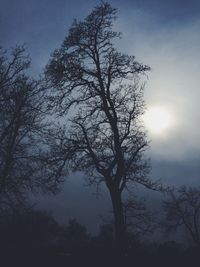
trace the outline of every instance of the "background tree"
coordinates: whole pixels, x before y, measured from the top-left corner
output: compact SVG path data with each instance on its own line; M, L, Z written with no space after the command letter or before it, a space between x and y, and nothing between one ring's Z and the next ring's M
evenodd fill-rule
M7 266L32 266L39 265L42 261L42 265L46 265L50 266L57 265L52 263L55 254L58 248L58 241L60 236L61 228L54 219L51 215L46 212L30 209L28 210L26 209L17 214L9 211L12 210L8 210L0 214L0 233L1 237L0 244L0 250L1 262L5 262Z
M133 197L124 201L124 210L125 222L127 230L131 232L135 238L139 238L141 236L145 236L149 234L152 234L156 227L156 221L152 212L147 209L146 204L144 199L137 199L139 198L135 196L131 196Z
M30 60L23 46L18 46L13 49L10 55L1 48L0 51L0 206L6 208L11 207L17 211L18 209L18 205L25 204L25 195L27 191L35 189L43 185L44 179L42 176L37 179L39 167L35 157L38 156L40 144L40 140L39 136L42 129L43 114L43 101L42 92L40 86L40 82L32 79L26 74L30 64Z
M170 199L164 202L164 208L166 215L165 221L167 222L164 225L168 233L169 232L175 231L179 228L183 226L191 238L194 243L198 246L200 246L200 190L199 188L183 186L176 191L170 193Z
M122 197L122 192L132 184L138 183L150 188L158 188L158 184L151 181L147 178L148 168L148 162L144 156L144 152L148 145L145 134L140 123L140 118L144 111L143 90L145 85L140 83L140 76L149 70L148 66L138 63L134 57L118 52L114 46L114 41L122 35L112 30L113 22L116 17L116 11L107 2L97 7L81 22L74 22L60 49L55 50L49 63L46 67L46 79L50 87L48 108L58 115L61 124L50 131L52 135L47 138L51 148L51 158L49 166L57 177L65 176L67 170L85 172L88 178L89 183L97 185L104 182L108 189L111 197L113 207L115 226L115 234L118 245L123 247L125 232L125 224Z
M62 245L65 250L65 252L78 253L76 254L84 253L85 249L87 249L88 244L89 246L90 237L85 226L76 221L76 219L70 219L67 226L64 227L62 233L61 241Z

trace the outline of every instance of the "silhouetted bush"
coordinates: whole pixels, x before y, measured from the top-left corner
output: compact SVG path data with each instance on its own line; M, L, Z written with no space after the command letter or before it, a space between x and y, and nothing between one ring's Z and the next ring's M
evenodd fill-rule
M11 248L19 250L24 249L38 249L45 248L56 243L58 236L59 231L59 227L57 223L51 215L45 212L32 210L22 214L8 214L3 217L1 217L0 222L0 234L1 238L0 241L1 247L7 248Z
M87 232L87 231L86 227L77 222L76 219L71 219L70 221L69 219L68 225L62 229L62 233L60 237L60 244L62 248L63 251L67 253L79 253L86 248L89 244L90 240L90 236Z

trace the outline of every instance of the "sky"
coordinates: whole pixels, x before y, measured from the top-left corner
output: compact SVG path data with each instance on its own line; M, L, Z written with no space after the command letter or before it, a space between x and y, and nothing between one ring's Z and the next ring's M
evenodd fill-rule
M145 89L145 97L147 108L156 107L164 108L169 112L172 119L171 126L161 134L150 132L148 134L151 144L148 154L151 158L152 168L151 176L156 179L160 178L166 184L180 185L185 184L200 185L200 128L199 124L200 118L199 100L200 94L200 0L194 0L187 1L181 0L170 0L166 1L158 0L112 0L110 4L118 9L118 19L115 25L115 29L122 32L123 38L118 45L120 50L135 56L137 60L151 67ZM25 44L32 59L31 73L35 76L39 75L48 61L51 53L60 46L74 18L83 19L100 2L95 0L72 0L0 0L0 45L7 49L11 48L18 44ZM41 206L47 209L51 208L61 222L70 217L76 217L86 224L91 223L88 218L94 217L92 222L96 223L106 209L109 213L110 208L108 204L109 200L107 193L104 189L97 200L94 194L96 190L85 186L81 174L76 174L68 179L61 194L52 198L41 198Z

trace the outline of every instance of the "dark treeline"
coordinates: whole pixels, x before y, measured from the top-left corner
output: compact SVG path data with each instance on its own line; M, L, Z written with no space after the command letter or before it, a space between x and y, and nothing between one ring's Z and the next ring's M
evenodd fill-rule
M150 263L156 266L187 266L198 260L200 244L200 189L184 186L176 189L167 187L157 180L150 179L150 160L144 155L149 143L141 118L145 111L145 105L143 97L146 74L150 67L136 61L135 57L119 52L115 46L122 34L111 30L116 17L116 10L107 3L102 2L100 6L96 7L84 21L74 22L60 48L55 50L39 79L32 79L29 74L31 61L24 46L17 46L9 52L0 47L0 252L3 260L14 265L18 261L27 265L58 266L83 265L100 266L104 265L145 266ZM109 193L113 210L113 221L107 224L102 224L96 236L91 236L84 227L75 220L70 220L66 226L60 226L50 214L35 210L29 200L31 193L40 193L57 194L61 189L66 177L77 171L84 173L88 184L98 188L103 183ZM142 186L148 189L163 194L164 201L158 217L153 209L148 208L144 199L137 196L137 186ZM164 235L178 232L185 233L186 239L184 244L177 243L175 236L170 242L144 241L147 236L153 237L157 230Z
M199 259L199 248L193 244L185 246L173 240L164 242L152 241L145 242L135 234L129 232L127 235L128 248L124 256L116 255L114 232L114 225L111 223L101 224L97 235L92 235L87 231L86 227L82 225L76 220L72 219L65 225L59 225L53 217L49 213L32 209L28 211L16 214L7 212L0 217L0 232L1 238L0 242L1 260L7 266L87 266L100 266L104 265L109 266L132 266L133 262L137 266L147 266L147 264L151 266L197 266Z

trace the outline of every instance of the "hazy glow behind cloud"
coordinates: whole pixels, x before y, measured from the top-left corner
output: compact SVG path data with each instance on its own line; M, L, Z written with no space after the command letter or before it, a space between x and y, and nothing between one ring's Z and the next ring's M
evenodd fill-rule
M141 21L140 12L134 11L132 17L126 18L122 17L117 26L120 26L123 33L123 50L135 55L138 60L146 64L150 65L152 69L149 75L145 91L145 95L147 106L155 106L166 107L173 114L175 123L174 123L169 135L165 135L163 139L152 136L151 148L152 154L157 155L161 157L178 159L187 157L191 150L200 150L200 129L199 125L200 115L199 103L200 95L200 55L199 51L200 37L199 29L200 25L200 21L196 20L189 24L176 27L169 27L169 25L163 28L158 28L151 32L148 31L148 24L154 24L153 18L144 15Z

